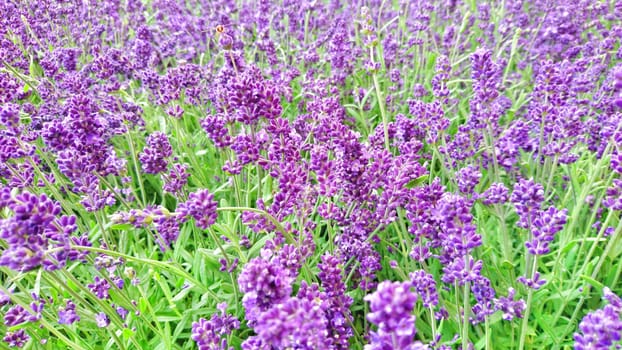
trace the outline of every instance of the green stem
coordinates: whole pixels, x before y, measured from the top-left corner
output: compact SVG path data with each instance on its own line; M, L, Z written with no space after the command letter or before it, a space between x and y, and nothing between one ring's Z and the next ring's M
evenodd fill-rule
M618 241L620 232L622 231L622 220L620 220L613 234L609 239L608 243L605 249L599 258L598 262L591 275L592 279L596 278L601 268L611 251L615 246ZM603 231L607 228L603 226Z
M572 235L575 228L578 225L581 211L584 208L585 200L592 189L593 185L600 176L601 172L604 167L604 162L608 159L608 155L612 147L612 143L609 142L604 151L601 157L592 169L586 183L583 187L578 198L576 200L576 204L569 218L569 227L561 233L560 245L563 247L568 243L568 236ZM561 258L562 251L560 248L557 253L556 262ZM567 191L567 196L572 195L571 191ZM564 203L566 203L568 199L564 198Z
M389 131L389 125L388 116L385 110L385 101L382 95L378 78L376 72L372 76L373 81L378 101L383 124L385 147L388 151L390 150Z
M491 157L493 161L493 177L495 181L496 182L500 182L500 170L496 153L495 143L493 131L492 126L490 122L488 122L487 125L488 136L487 139L488 145L490 149L491 155Z
M247 207L219 207L216 211L231 211L236 212L245 211L257 213L263 216L269 220L285 238L288 243L295 245L297 245L296 242L290 233L286 231L278 220L268 213L260 209Z
M458 334L459 333L462 337L463 335L463 330L464 324L460 318L460 303L459 290L460 290L458 281L454 281L454 289L455 293L453 293L454 295L454 301L457 311L457 318L458 318L457 323L459 330Z
M435 341L437 336L437 332L436 321L433 307L431 305L429 308L429 313L430 323L432 331L432 340Z
M492 349L491 339L490 328L490 321L488 316L485 316L485 337L486 341L485 345L485 349L488 350Z
M543 170L545 168L540 164L543 156L543 151L545 142L544 137L545 133L544 132L546 117L546 115L541 114L547 112L542 112L539 117L541 118L540 126L539 131L539 141L537 150L536 155L536 162L533 166L534 175L533 176L535 181L539 181L539 170ZM544 95L545 105L548 104L548 95ZM546 157L544 166L546 166L546 162L550 159ZM533 156L532 159L533 161Z
M130 147L130 151L134 168L139 185L141 193L142 203L140 203L143 208L147 205L146 194L142 177L134 145L130 132L127 132L126 135L127 141ZM137 199L138 201L138 196Z
M521 334L519 344L519 350L523 350L525 345L527 329L528 325L528 320L530 315L531 307L533 300L534 288L529 288L525 311L524 314L521 326ZM535 275L537 266L537 257L538 256L534 255L531 261L531 267L529 275L526 277L531 278Z
M594 243L591 247L589 252L583 260L584 262L583 266L579 270L571 275L575 276L582 276L584 272L587 268L592 257L600 240L604 234L604 230L607 228L611 215L608 215L597 236ZM619 234L622 224L622 220L618 225L614 234L607 246L604 253L601 255L601 259L596 267L593 271L592 278L596 276L602 266L602 263L612 247L612 243L617 235ZM585 292L581 297L571 317L571 321L567 322L567 326L562 334L563 338L570 330L570 326L574 324L574 320L578 317L579 312L582 310L582 306L585 300ZM571 299L568 297L563 299L562 304L558 309L553 320L553 324L556 324ZM570 290L576 290L581 279L577 278L573 283ZM590 285L586 286L586 287L589 292ZM560 348L557 345L556 348Z
M115 188L115 187L110 184L105 178L98 174L97 175L98 179L114 194L119 201L127 210L131 210L132 208L128 202L123 198L123 195L118 192Z
M41 325L51 333L55 335L58 339L62 340L65 344L76 350L88 350L92 348L85 348L69 339L65 335L55 328L43 318L37 320ZM12 302L21 306L28 312L31 314L35 313L29 305L16 298L14 294L6 289L1 283L0 285L0 290L6 295L10 297Z
M609 211L609 212L596 237L587 254L584 259L577 259L573 267L573 272L572 276L582 275L589 264L598 245L598 243L604 235L604 233L614 215L614 211ZM582 251L583 245L587 240L588 237L583 237L582 244L579 251ZM583 264L577 274L577 269L579 261L583 261ZM589 235L589 230L587 230L586 235ZM575 289L577 283L575 281Z
M257 165L257 181L258 185L257 192L257 199L259 199L263 200L262 190L263 174L263 170L260 165Z
M71 249L87 251L104 254L110 256L123 258L127 260L154 266L171 272L187 280L203 292L208 294L217 301L220 302L221 298L187 272L180 268L169 263L143 258L139 258L118 252L95 247L79 246L71 245Z
M201 184L206 185L208 184L208 180L203 169L204 169L197 160L196 154L187 144L189 143L182 141L191 139L185 135L184 131L185 129L180 126L181 122L177 118L173 118L174 120L173 124L175 129L175 133L178 145L183 148L193 170L198 170L193 173L193 177L198 175L198 179Z
M463 296L463 315L462 340L462 349L468 349L469 343L469 336L470 298L470 284L467 280L464 285ZM468 253L465 257L465 268L467 275L469 272L469 257Z
M83 305L86 306L91 306L91 310L95 313L98 311L93 307L83 298L59 278L53 274L47 274L47 277L52 279L59 286L63 287L69 294ZM119 329L123 329L123 322L118 315L110 306L98 298L92 298L97 305L103 309L110 319ZM70 273L66 270L62 270L64 276L69 278L76 286L79 289L86 295L92 295L92 293L87 289ZM113 330L109 331L112 336L118 346L123 350L126 348L122 341L118 338ZM138 346L135 342L135 339L131 338L131 341Z
M622 274L622 264L618 262L616 271L614 275L615 276L613 280L610 284L612 286L616 286L620 277Z
M495 212L499 220L502 233L502 244L503 253L505 260L511 263L513 262L513 255L511 238L507 229L507 223L506 225L505 215L503 214L499 204L494 204Z
M168 339L169 338L164 336L164 331L162 327L158 321L157 322L156 314L153 308L149 302L145 302L147 310L150 314L151 318L155 321L155 327L157 327L157 329L156 333L159 334L160 338L166 342L167 349L171 348L170 340ZM137 287L141 296L144 300L148 300L147 296L143 290L139 284ZM152 327L152 331L154 327L150 322L146 322L151 329Z
M225 260L226 260L227 266L229 269L231 266L231 261L229 257L221 243L219 239L211 229L208 229L208 232L220 250L223 255ZM234 294L234 298L236 301L236 313L238 309L238 305L237 301L239 300L238 289L237 283L235 281L233 277L233 273L230 273L229 275L231 279Z
M590 277L594 280L596 278L609 254L614 247L616 242L618 241L619 235L622 230L622 221L620 221L617 226L612 236L611 236L605 249L600 256L597 264ZM580 300L575 308L575 310L563 333L563 337L568 333L570 326L574 324L574 322L578 316L580 310L582 310L582 306L585 301L585 295L587 295L592 285L587 285L586 290L582 295ZM609 215L604 226L602 226L597 238L600 239L604 233L604 230L608 227L605 225L609 222ZM595 251L596 241L588 255L591 260L591 254ZM581 273L586 267L589 262L589 259L585 259L585 263L580 272ZM563 306L567 305L566 300L563 305ZM559 311L557 316L556 320L559 316ZM561 307L560 312L564 309ZM577 283L575 281L575 289Z
M62 207L66 210L67 213L79 213L78 208L72 203L65 200L65 199L54 185L49 182L47 178L37 165L32 159L28 159L28 161L35 171L39 177L45 184L45 189L49 190L53 195L60 203Z
M545 191L545 195L544 198L548 200L549 195L552 195L552 191L553 192L551 188L554 176L558 163L559 156L555 155L553 162L551 165L551 169L549 171L549 177L546 183Z
M105 228L105 224L102 217L101 218L96 211L95 215L94 215L98 226L100 227L102 237L104 241L107 245L108 247L112 248L111 242L107 236Z

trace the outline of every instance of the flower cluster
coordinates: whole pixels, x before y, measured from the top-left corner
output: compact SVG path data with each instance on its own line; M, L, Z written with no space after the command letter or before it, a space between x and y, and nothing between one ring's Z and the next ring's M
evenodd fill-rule
M620 316L622 309L622 301L617 295L613 294L609 288L605 287L603 291L603 297L610 303L604 307L585 316L579 325L580 333L575 333L574 338L575 342L574 347L577 350L598 349L611 349L611 345L622 340L622 320Z
M524 243L528 251L531 254L537 255L546 254L550 251L549 246L550 242L554 239L556 233L562 230L567 220L567 210L565 209L560 211L554 207L551 207L546 210L539 212L533 223L533 230L532 228L533 239Z
M105 348L196 346L200 349L439 349L564 347L572 341L573 327L583 317L574 338L577 349L608 348L621 343L619 286L615 263L622 229L622 1L407 1L278 1L134 0L68 1L0 1L0 311L4 322L2 347ZM592 287L603 283L608 306L589 313L591 287L580 288L587 275ZM538 302L555 299L555 316ZM490 344L494 336L509 340Z
M166 159L172 155L172 148L165 134L161 132L153 132L147 139L147 145L139 155L139 159L145 173L154 174L160 173L166 170L168 164Z
M8 245L0 257L0 265L8 267L14 270L23 272L31 270L43 265L47 269L55 269L64 265L71 257L69 243L71 234L77 229L75 217L61 216L61 206L56 202L51 200L44 194L38 196L27 192L13 196L5 187L2 191L2 199L0 203L0 208L7 209L14 215L0 221L0 236ZM56 253L48 254L48 250L55 248Z
M516 225L520 227L529 229L533 228L534 222L544 200L544 193L543 186L530 180L521 179L514 187L510 200L515 206L520 219Z
M234 316L226 315L226 304L224 303L218 305L218 309L221 311L221 315L213 314L210 320L207 320L202 318L192 324L192 338L197 344L199 350L224 349L230 350L234 347L228 347L227 339L223 339L223 335L230 334L233 329L238 329L240 326L240 322Z
M366 316L370 322L378 326L377 332L371 332L371 343L364 348L369 350L390 348L397 349L413 349L415 331L415 318L412 313L418 296L410 290L410 283L384 281L378 285L377 291L369 295L365 298L370 304L370 313Z
M216 208L218 207L213 195L208 190L204 189L189 194L188 199L186 202L180 204L177 211L181 217L188 218L194 218L196 226L202 229L207 229L216 222L217 214Z
M246 319L251 322L258 322L260 314L269 309L271 305L278 304L287 299L292 291L292 278L283 267L274 262L259 258L255 258L247 263L238 279L238 283L240 287L240 291L244 293L243 304L246 310Z

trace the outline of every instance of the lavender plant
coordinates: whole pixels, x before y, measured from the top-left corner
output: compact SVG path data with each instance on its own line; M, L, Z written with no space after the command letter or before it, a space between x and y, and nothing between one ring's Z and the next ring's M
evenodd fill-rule
M101 349L310 349L612 349L622 347L620 238L622 229L622 5L618 0L474 1L127 0L109 1L8 0L0 2L0 283L1 348L96 350Z

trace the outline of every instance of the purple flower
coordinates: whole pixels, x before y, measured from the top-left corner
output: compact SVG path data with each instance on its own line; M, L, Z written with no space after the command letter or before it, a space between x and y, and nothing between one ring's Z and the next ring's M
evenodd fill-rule
M417 298L416 294L410 290L411 282L399 282L383 281L378 286L377 290L373 293L365 297L365 301L370 302L370 311L367 315L367 319L378 327L377 331L372 331L369 344L365 346L365 350L398 349L406 349L413 344L415 332L415 318L412 314Z
M188 179L190 175L187 170L189 167L185 164L173 164L173 165L167 175L163 174L162 177L164 181L163 190L172 194L176 194L180 192L186 184Z
M128 310L120 306L117 306L115 309L115 310L121 319L125 320L129 312Z
M172 148L165 134L161 132L153 132L146 140L147 145L139 155L139 159L145 172L151 174L157 174L165 171L167 167L168 163L166 158L170 157L172 154Z
M501 310L503 313L503 319L510 321L516 318L523 318L523 312L526 307L525 301L521 299L515 301L514 298L516 292L511 286L508 290L508 297L502 297L496 300L495 307L497 310Z
M272 262L284 267L292 278L295 278L302 264L304 258L301 253L300 249L298 249L294 246L290 244L285 244L273 254Z
M115 204L116 200L112 192L108 189L102 190L100 186L100 180L96 176L88 174L74 180L75 185L76 183L75 191L83 193L81 203L87 211L92 212L102 209L106 206L111 206Z
M604 297L613 302L600 309L587 314L582 320L579 326L579 332L574 334L575 343L573 347L577 350L609 350L613 344L622 340L622 321L620 317L622 301L605 286L604 293Z
M412 286L416 291L418 295L421 300L424 307L427 308L437 306L439 301L436 283L433 276L423 270L418 270L410 273L409 275Z
M9 347L13 347L20 348L24 346L29 339L30 341L30 336L22 329L21 329L14 332L7 332L5 336L3 337L3 341L7 343Z
M474 190L478 183L482 175L478 168L474 166L467 166L467 167L460 169L456 175L457 182L460 192L466 195L474 195Z
M91 291L94 294L100 299L107 299L111 296L109 296L109 291L111 288L110 284L109 284L108 280L98 277L100 276L95 276L94 278L94 282L90 284L87 286Z
M192 324L192 338L197 344L199 350L228 349L227 341L224 336L230 334L233 329L239 329L240 323L236 317L231 315L226 315L226 305L225 303L217 305L222 314L220 316L216 313L212 314L211 319L207 320L202 318Z
M154 210L153 226L157 232L155 233L156 237L156 241L162 251L166 250L177 240L179 233L180 218L174 213L170 213L164 208L159 208Z
M622 179L613 179L612 183L612 187L607 188L606 192L606 196L603 202L603 206L612 210L622 210Z
M112 273L109 277L110 279L113 283L118 289L123 289L125 283L124 279L120 277L113 274Z
M0 124L2 124L8 128L13 128L18 125L20 120L19 115L19 105L12 103L8 103L3 105L0 109Z
M327 324L322 307L319 304L323 302L320 298L312 299L296 297L292 297L279 304L274 305L261 314L254 328L258 338L264 343L280 349L295 348L310 350L315 349L328 349L330 342L328 338L329 333L327 329Z
M474 128L479 129L485 128L488 125L497 125L499 118L504 110L503 105L499 100L499 91L501 87L501 79L503 72L503 66L492 61L492 51L484 49L479 49L474 52L471 57L474 98L470 100L470 104L472 117L469 122Z
M269 120L277 118L281 115L282 110L278 87L270 80L264 78L260 69L250 65L245 67L243 71L236 74L222 86L217 89L217 104L219 112L230 113L231 119L242 123L246 125L256 125L260 120L264 119ZM232 57L228 54L226 58Z
M448 193L444 193L432 211L433 219L441 230L438 234L443 251L441 258L441 262L451 262L454 258L464 256L469 251L482 244L481 236L476 233L476 229L471 212L471 202L467 199L461 196Z
M552 206L544 211L539 211L533 223L532 229L533 239L525 243L527 249L530 254L539 255L546 254L550 251L549 246L550 242L554 239L555 234L563 229L567 219L567 209L559 210Z
M10 74L2 72L0 75L0 82L2 82L0 85L0 103L4 104L12 101L17 94L17 92L20 87L15 78Z
M233 142L232 138L228 131L226 124L227 124L227 120L225 116L221 114L214 115L209 115L201 121L201 125L214 145L219 148L229 147Z
M622 109L622 67L619 66L614 72L614 89L616 90L617 94L616 98L614 100L614 105L618 108Z
M167 113L168 115L177 119L181 119L183 117L184 111L182 107L178 105L173 105L175 106L170 107L167 109Z
M495 291L492 287L489 279L480 275L475 278L474 277L471 289L477 303L472 308L472 312L473 314L470 320L472 324L484 322L486 317L492 315L495 310L493 303L493 301L496 295Z
M449 80L451 72L451 65L449 59L446 55L440 55L437 59L435 70L435 75L432 79L432 85L434 96L438 98L444 105L448 105L450 91L447 86L447 83ZM421 92L415 94L424 96L428 93L420 90L424 89L423 85L419 89Z
M24 309L21 305L15 305L8 309L4 315L4 325L10 327L18 325L28 321L31 316L29 312Z
M9 196L3 200L2 206L6 207L15 214L0 221L0 238L5 240L8 245L0 257L0 266L5 266L18 271L29 271L44 263L44 254L47 249L55 246L62 247L66 246L69 235L76 228L71 221L71 217L56 218L62 210L58 203L51 200L43 193L39 196L26 192L24 192L13 197ZM62 261L50 262L49 265L65 264L66 254L60 254L56 256Z
M343 281L343 272L338 259L328 254L322 255L322 262L317 266L320 270L318 276L326 294L326 298L329 305L325 313L327 320L327 328L329 333L329 337L335 350L344 350L349 348L348 340L352 335L352 330L349 325L349 321L352 317L349 309L353 301L351 297L346 294L346 287Z
M8 304L12 301L11 300L10 296L5 293L1 290L0 291L0 306L3 306ZM9 292L11 292L10 290Z
M206 189L202 189L189 194L188 199L186 202L180 204L178 208L178 213L183 217L191 217L195 219L196 226L202 229L207 229L216 222L217 216L217 203L214 199L214 196Z
M520 219L516 225L522 228L529 228L532 226L538 212L544 200L544 191L543 186L538 183L536 183L532 180L521 179L515 186L510 199L515 206Z
M97 314L96 313L95 320L98 327L103 328L107 327L110 323L110 319L109 318L104 312L101 312Z
M516 281L524 285L528 288L532 289L537 290L547 283L545 279L540 278L541 276L540 274L537 270L532 278L530 279L523 276L519 276Z
M499 138L496 143L495 155L499 164L507 170L511 170L515 168L520 156L521 149L530 152L532 149L531 140L529 135L530 125L522 120L515 120L507 126L506 126L499 136Z
M426 186L413 188L410 192L408 202L405 206L407 213L407 218L412 224L409 229L409 232L414 235L417 242L424 238L432 238L437 236L437 224L434 215L433 209L436 204L442 197L444 192L444 188L441 184L438 177L431 184ZM413 248L413 255L423 259L427 258L427 248L421 243Z
M508 198L508 191L504 184L500 183L493 183L480 197L485 205L499 204L507 202Z
M165 208L160 206L156 207L150 206L142 210L131 209L129 212L118 212L111 216L111 220L117 223L127 223L132 225L137 228L153 228L155 239L162 251L166 251L176 241L179 234L179 225L185 221L185 217L180 212L170 212ZM96 261L100 260L105 263L112 262L109 257L98 257Z
M622 298L621 298L610 290L608 287L604 287L606 288L603 288L603 298L609 302L609 306L610 304L618 313L622 312Z
M377 200L376 207L377 220L383 225L387 225L398 219L397 212L397 208L402 207L405 203L408 197L408 191L407 184L425 174L427 171L418 164L418 157L415 155L417 151L417 146L407 149L415 143L422 145L417 141L404 143L401 146L401 155L392 158L383 148L381 152L385 156L377 156L378 163L385 164L389 167L385 169L381 166L375 164L369 169L370 177L377 178L385 178L382 185L383 191ZM377 171L377 175L373 174Z
M258 318L262 312L267 310L271 305L279 303L289 297L292 291L292 285L293 279L285 268L276 263L260 258L254 258L247 263L244 267L238 278L239 290L245 294L242 301L247 314L245 318L253 323L258 320Z
M223 272L227 272L232 273L236 270L238 266L239 260L238 258L232 259L234 260L229 263L226 258L221 258L220 257L219 262L221 266L219 270Z
M622 174L622 152L617 151L611 155L610 165L613 170L618 174Z
M70 325L80 320L80 316L76 312L76 306L71 300L67 300L65 307L61 307L59 310L58 315L59 320L58 321L59 324L63 324Z
M472 256L468 256L468 266L465 262L465 258L460 255L443 267L443 275L441 279L444 283L452 284L457 282L459 285L463 285L467 282L473 282L480 278L481 278L481 271L483 263L481 260L474 260Z
M412 118L406 118L402 115L396 116L397 137L403 139L408 140L414 137L429 144L433 144L437 142L442 132L448 128L450 124L449 119L445 117L442 103L438 101L428 103L418 100L408 100L409 112ZM421 128L420 125L426 125L426 128Z
M123 260L120 258L115 258L108 255L103 254L99 254L99 255L95 257L94 266L97 270L105 269L112 277L118 266L123 265ZM106 280L98 278L96 275L95 280L97 281Z

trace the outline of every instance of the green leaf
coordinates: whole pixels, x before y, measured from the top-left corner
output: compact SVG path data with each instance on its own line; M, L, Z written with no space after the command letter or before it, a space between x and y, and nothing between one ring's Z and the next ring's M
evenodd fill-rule
M124 340L128 340L134 336L135 334L135 332L128 328L124 328L122 332L123 338Z
M589 276L585 275L581 275L580 278L581 279L585 281L600 291L606 286L602 284L602 283Z
M117 223L119 224L114 224L108 225L108 228L112 230L117 230L124 231L129 230L133 228L133 225L128 223Z

